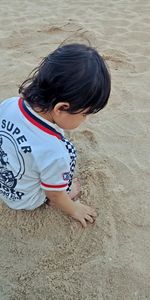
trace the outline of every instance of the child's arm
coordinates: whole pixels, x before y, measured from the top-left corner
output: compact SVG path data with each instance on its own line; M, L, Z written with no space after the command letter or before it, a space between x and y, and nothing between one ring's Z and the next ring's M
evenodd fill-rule
M66 192L67 191L59 191L55 192L51 191L45 191L47 198L50 199L50 200L55 207L60 209L67 214L71 216L75 219L79 221L82 225L84 227L88 226L86 222L88 221L91 223L93 223L96 216L96 214L94 210L91 207L84 205L78 201L73 202L70 197Z

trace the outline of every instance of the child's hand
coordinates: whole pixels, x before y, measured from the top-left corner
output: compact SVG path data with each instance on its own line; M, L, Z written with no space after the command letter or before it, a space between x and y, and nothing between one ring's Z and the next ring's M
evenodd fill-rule
M74 201L75 210L73 214L71 216L75 219L79 221L80 221L80 222L84 228L87 227L87 221L91 222L89 223L94 223L95 219L97 215L95 211L91 207L84 205L78 201L76 201L75 203Z
M80 222L84 228L87 226L87 222L88 220L91 224L92 223L95 221L96 214L95 210L88 206L84 205L78 201L72 201L70 197L66 192L66 191L55 192L51 191L45 191L46 196L49 200L50 198L50 203L56 207L56 208L60 209L70 216L79 221L81 221Z

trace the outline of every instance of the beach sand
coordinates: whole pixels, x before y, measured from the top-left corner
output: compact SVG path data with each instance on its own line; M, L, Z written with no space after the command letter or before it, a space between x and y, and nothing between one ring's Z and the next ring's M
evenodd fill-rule
M81 201L96 208L98 215L95 225L89 225L87 229L83 229L78 222L74 221L52 208L47 210L45 206L31 212L11 210L0 202L0 300L130 300L145 300L150 298L150 202L149 198L150 152L149 131L150 115L149 93L150 70L150 2L137 0L112 0L104 1L98 0L92 1L86 0L42 1L38 0L8 1L1 0L0 20L1 18L0 35L1 42L0 55L1 70L0 75L1 89L0 100L17 95L18 86L41 59L61 43L76 42L90 43L102 54L110 68L112 79L112 91L109 103L105 109L94 116L90 116L87 122L78 129L69 134L78 148L78 161L77 174L80 178L82 186Z

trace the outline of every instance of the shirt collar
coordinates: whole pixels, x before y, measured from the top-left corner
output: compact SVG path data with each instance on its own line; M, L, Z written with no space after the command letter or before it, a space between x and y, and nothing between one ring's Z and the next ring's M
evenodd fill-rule
M31 108L26 102L26 101L21 98L19 98L18 103L20 109L25 118L31 123L38 128L46 133L56 137L61 140L63 139L63 135L58 131L54 128L54 124L53 124L42 117Z

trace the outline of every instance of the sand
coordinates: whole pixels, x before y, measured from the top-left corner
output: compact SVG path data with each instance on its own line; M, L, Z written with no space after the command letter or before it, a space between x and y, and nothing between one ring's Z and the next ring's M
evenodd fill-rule
M96 223L88 226L85 230L76 222L54 209L48 209L44 206L32 212L13 211L0 202L0 300L132 300L145 300L150 298L150 211L149 188L150 162L149 124L150 116L149 93L150 69L150 2L145 0L126 1L120 0L68 1L36 0L14 1L1 0L0 16L1 20L0 33L1 42L0 55L1 70L0 75L1 88L0 99L17 95L17 87L27 75L43 57L65 40L65 43L74 41L88 43L96 47L105 58L110 68L112 76L112 92L109 104L106 108L95 116L91 116L85 124L70 134L78 149L78 162L77 175L81 178L82 190L81 201L96 208L98 215Z

